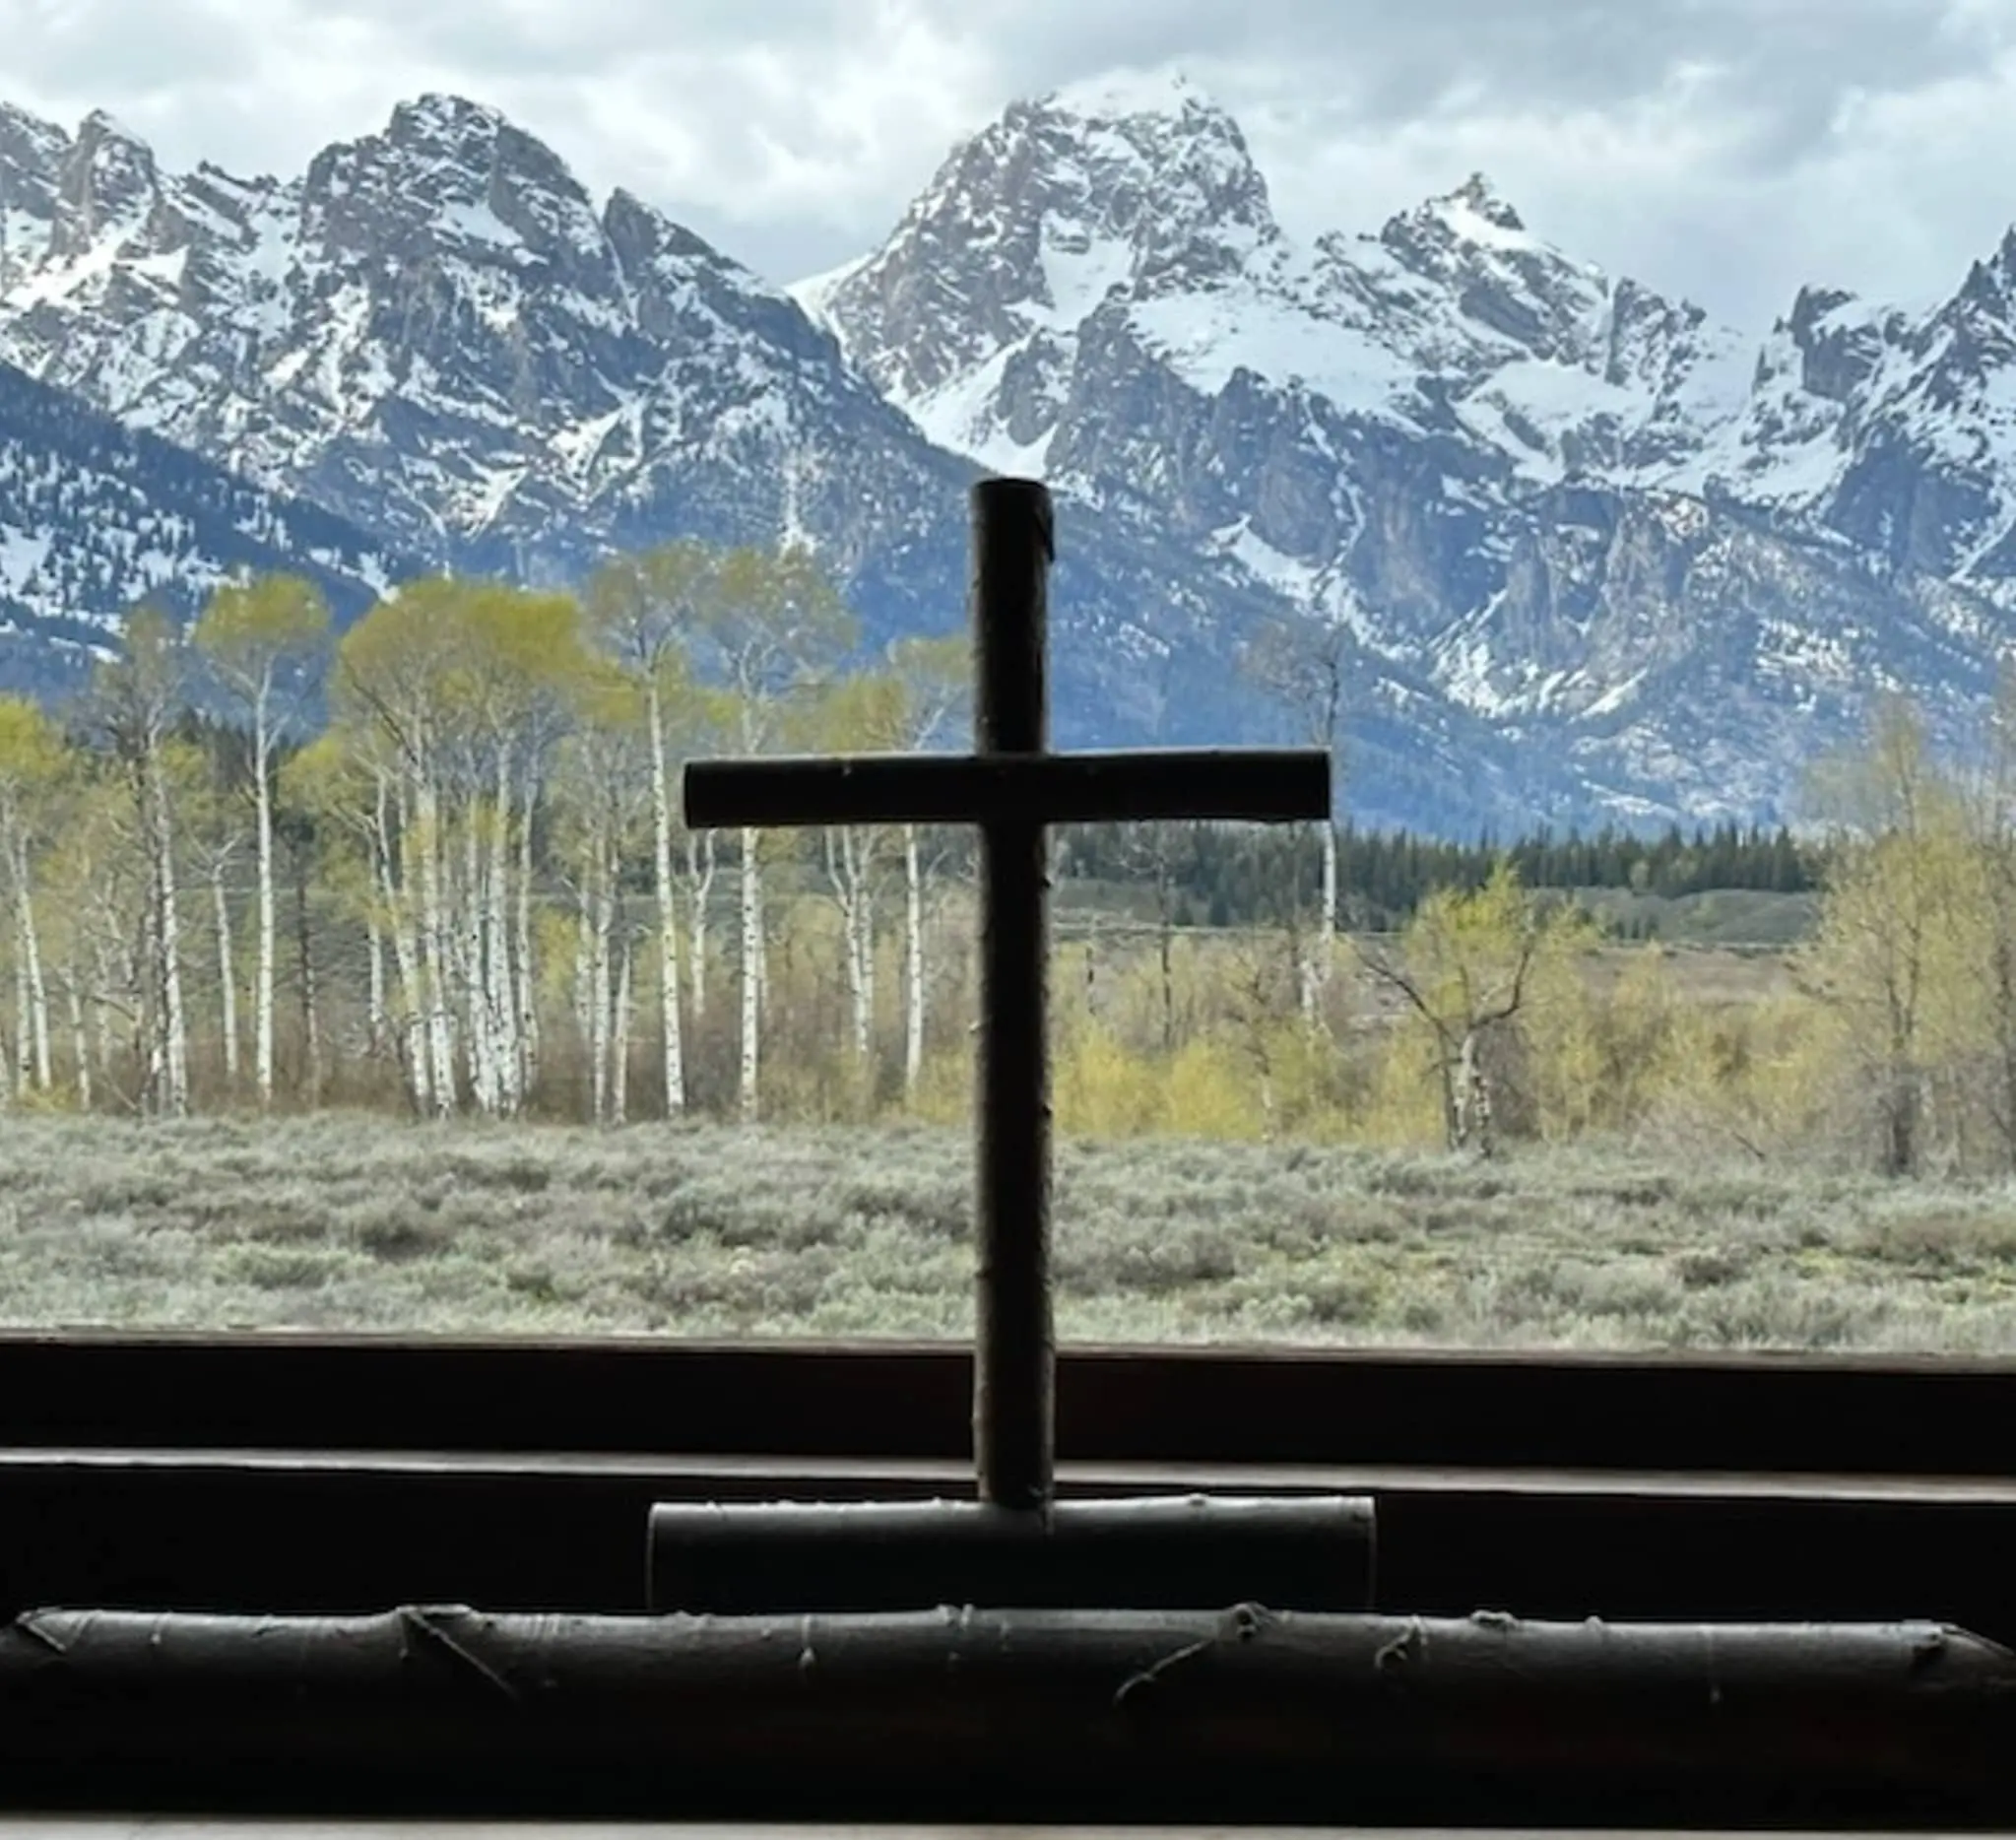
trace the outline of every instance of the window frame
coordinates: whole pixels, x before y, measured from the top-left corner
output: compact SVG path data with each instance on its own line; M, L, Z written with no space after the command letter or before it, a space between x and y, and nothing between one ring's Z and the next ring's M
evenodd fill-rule
M431 1451L957 1459L970 1455L971 1348L955 1342L488 1337L84 1329L0 1331L0 1447ZM1676 1473L2000 1478L2016 1475L2016 1458L1997 1428L2016 1420L2016 1359L1772 1353L1567 1353L1556 1351L1085 1344L1058 1352L1059 1452L1064 1459L1174 1463L1382 1464Z

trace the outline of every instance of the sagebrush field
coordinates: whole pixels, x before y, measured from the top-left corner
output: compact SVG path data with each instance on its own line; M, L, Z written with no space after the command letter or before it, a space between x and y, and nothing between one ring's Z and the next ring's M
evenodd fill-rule
M816 1129L647 1124L612 1132L557 1125L408 1125L365 1114L329 1113L268 1122L234 1117L150 1123L24 1115L0 1120L0 1320L10 1325L251 1326L371 1331L964 1337L971 1327L970 1157L964 1133L928 1127ZM2016 1186L1883 1179L1596 1147L1524 1148L1487 1163L1422 1152L1146 1140L1058 1147L1056 1265L1065 1339L1623 1347L2016 1351Z

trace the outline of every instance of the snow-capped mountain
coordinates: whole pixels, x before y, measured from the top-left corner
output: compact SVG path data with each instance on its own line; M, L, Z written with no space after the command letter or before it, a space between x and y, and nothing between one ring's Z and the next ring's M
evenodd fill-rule
M1568 759L1596 806L1716 812L1782 806L1811 753L1851 728L1871 690L1905 686L1958 727L2010 635L2004 574L2016 574L2016 369L2011 308L2016 239L1928 319L1866 311L1842 296L1808 293L1761 345L1686 302L1573 260L1538 237L1480 174L1363 234L1330 233L1299 247L1272 218L1265 182L1235 122L1188 84L1159 81L1086 85L1016 106L950 156L878 250L795 290L856 361L942 442L998 466L1033 470L1236 562L1315 614L1348 622L1373 657L1407 668L1528 758Z
M119 617L142 600L187 615L208 591L239 570L293 572L317 581L340 618L356 614L397 577L413 571L379 540L321 507L269 493L160 438L126 427L76 398L0 362L0 678L9 689L56 692L73 686Z
M928 441L793 300L622 190L598 207L553 153L488 108L431 96L397 108L383 132L326 149L293 181L163 172L144 144L99 113L73 135L14 112L0 119L0 178L11 282L0 296L0 358L272 490L307 497L430 562L550 581L573 579L608 552L690 534L723 541L808 540L853 598L873 640L958 625L965 594L965 492L974 464ZM1082 505L1074 510L1058 588L1074 616L1059 632L1059 737L1188 733L1210 724L1232 647L1270 601L1235 568L1198 569L1196 559Z
M1040 474L1061 493L1055 634L1061 744L1260 735L1269 718L1237 663L1259 621L1342 624L1350 652L1349 801L1358 818L1450 828L1590 815L1782 811L1814 750L1849 733L1872 689L1909 687L1956 731L1993 675L2016 608L2016 240L1930 311L1879 310L1816 288L1761 340L1547 244L1480 175L1363 233L1287 234L1237 122L1187 84L1125 80L1019 103L952 153L878 250L791 291L776 290L625 191L597 205L553 151L479 104L426 96L287 179L163 171L146 146L101 113L72 132L0 106L0 360L268 491L310 501L422 562L571 580L605 553L680 536L811 542L860 609L871 640L956 624L965 595L964 487L980 467Z
M1273 220L1267 186L1235 122L1185 81L1079 86L1012 108L948 159L882 247L868 258L795 290L876 380L944 444L1056 476L1096 473L1104 456L1083 430L1100 364L1138 351L1193 394L1216 400L1243 374L1424 435L1464 435L1526 478L1549 482L1595 464L1614 476L1650 476L1742 409L1753 351L1699 310L1571 262L1533 236L1482 176L1389 222L1377 235L1331 234L1298 249Z

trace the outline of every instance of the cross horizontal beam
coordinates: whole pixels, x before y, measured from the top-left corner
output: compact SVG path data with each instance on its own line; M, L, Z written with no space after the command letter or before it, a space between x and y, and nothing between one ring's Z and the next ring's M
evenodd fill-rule
M1150 750L967 756L907 754L823 757L800 756L691 761L684 770L684 821L693 828L814 826L871 823L970 823L1011 820L1048 824L1173 820L1322 821L1331 815L1331 760L1327 750Z

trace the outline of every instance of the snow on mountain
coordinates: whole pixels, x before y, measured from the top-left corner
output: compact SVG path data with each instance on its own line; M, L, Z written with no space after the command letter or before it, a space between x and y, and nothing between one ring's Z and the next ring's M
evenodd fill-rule
M796 291L859 364L942 441L991 464L1034 469L1228 560L1321 619L1346 618L1371 658L1413 676L1528 759L1571 762L1587 805L1622 811L1782 811L1812 753L1850 733L1873 689L1908 685L1954 730L1988 680L2016 606L2016 238L1925 319L1810 290L1761 345L1690 304L1570 258L1533 231L1482 174L1359 235L1335 230L1298 248L1270 217L1266 186L1233 120L1190 87L1138 83L1020 103L953 152L878 250Z
M71 132L0 107L0 360L268 490L314 503L422 561L567 581L610 551L681 536L812 543L864 615L870 641L955 625L965 594L964 488L979 467L1043 475L1060 492L1058 731L1065 744L1262 733L1269 719L1237 670L1246 636L1268 619L1343 623L1351 645L1350 802L1361 819L1451 827L1581 815L1761 815L1784 810L1812 752L1850 733L1872 689L1908 686L1956 733L1992 676L2016 607L2016 239L1980 264L1950 300L1908 311L1808 288L1761 341L1555 248L1480 174L1368 231L1290 237L1236 120L1182 78L1119 77L1017 103L951 153L878 249L787 292L770 287L629 192L593 201L555 154L488 107L428 95L287 179L163 171L144 144L99 113ZM40 538L12 537L13 569Z
M0 363L0 675L11 689L56 690L72 686L121 615L146 600L187 616L210 590L239 571L293 571L319 582L340 620L354 615L414 565L390 554L381 542L320 507L276 496L150 434L124 427L66 393Z
M1016 106L952 153L878 252L793 291L884 389L946 445L1039 463L1072 406L1086 339L1124 339L1200 396L1216 396L1240 373L1426 434L1451 421L1538 482L1597 464L1618 477L1650 476L1743 408L1750 351L1696 309L1572 262L1531 233L1482 175L1389 222L1377 235L1329 235L1298 249L1273 220L1267 187L1236 122L1189 84L1137 82L1076 87Z
M598 207L554 154L489 108L432 95L400 106L380 132L325 149L293 180L170 173L109 118L94 114L74 135L9 121L10 283L0 295L0 359L268 489L312 500L425 562L548 581L574 580L608 553L690 535L727 543L801 538L818 553L862 615L868 642L956 627L964 613L968 460L932 444L792 300L626 191ZM1266 589L1079 502L1065 505L1056 689L1060 740L1169 736L1215 728L1240 635L1278 607Z

